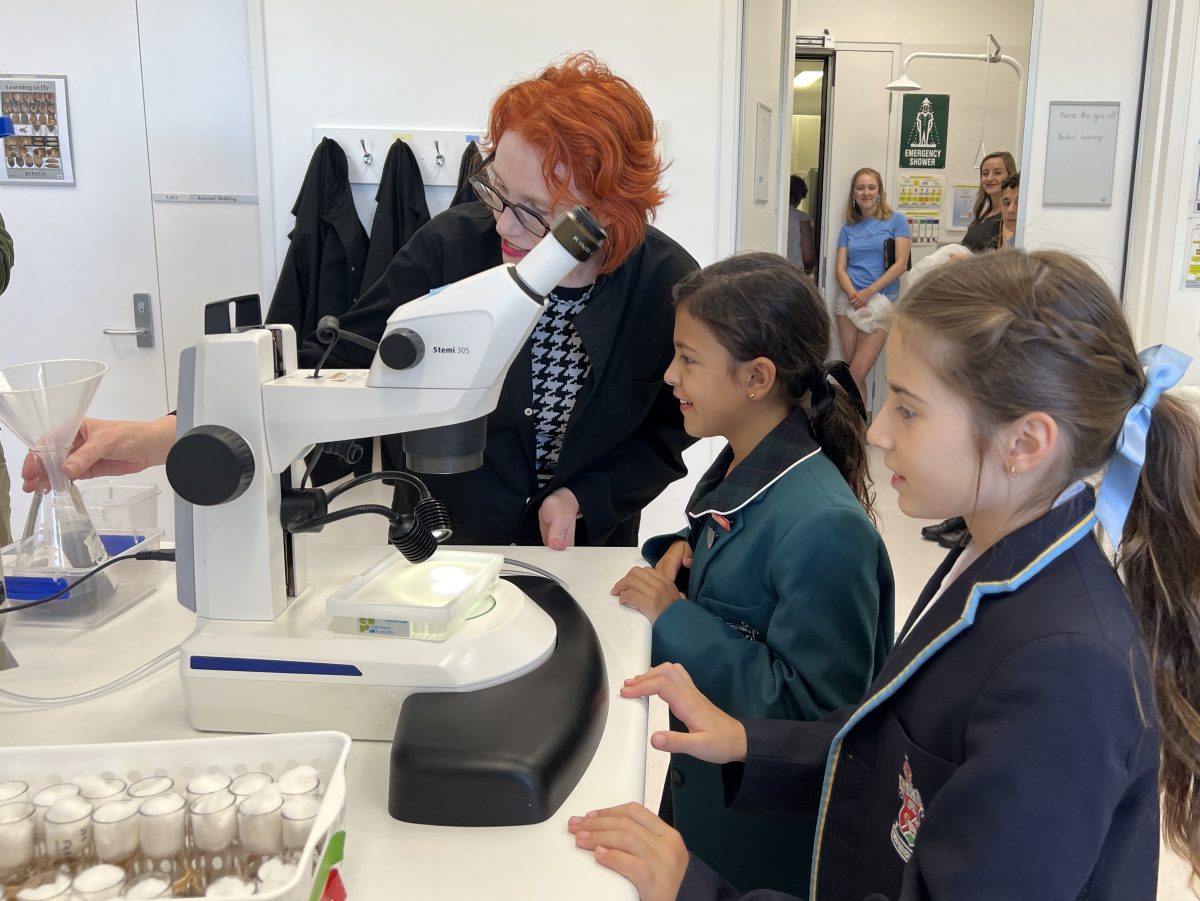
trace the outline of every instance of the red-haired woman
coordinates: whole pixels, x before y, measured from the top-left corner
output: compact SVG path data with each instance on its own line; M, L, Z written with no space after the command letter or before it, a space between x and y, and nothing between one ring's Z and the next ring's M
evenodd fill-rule
M580 265L552 292L538 326L509 371L497 408L489 417L485 461L479 470L450 476L421 476L454 518L454 541L471 544L635 545L640 511L670 482L685 473L680 454L688 443L677 404L660 377L672 358L673 313L669 300L673 285L698 265L683 248L647 223L665 196L651 112L638 91L589 54L578 54L504 90L490 112L483 168L471 180L480 202L456 205L429 222L398 252L386 272L341 319L342 328L377 339L395 307L438 287L504 262L516 263L542 239L556 215L578 203L585 203L609 233L604 255ZM371 353L343 342L333 354L338 365L369 366ZM321 349L310 339L300 357L311 366Z

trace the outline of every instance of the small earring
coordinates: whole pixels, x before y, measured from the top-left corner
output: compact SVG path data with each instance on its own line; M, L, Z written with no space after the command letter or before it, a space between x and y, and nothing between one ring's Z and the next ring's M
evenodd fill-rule
M755 393L752 392L748 394L750 399L754 399L755 397Z
M1009 473L1010 477L1015 478L1016 476L1015 466L1015 462L1010 462Z

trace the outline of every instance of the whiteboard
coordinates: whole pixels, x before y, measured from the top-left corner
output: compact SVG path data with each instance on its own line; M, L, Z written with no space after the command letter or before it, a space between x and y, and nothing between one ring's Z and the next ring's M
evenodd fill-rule
M1092 206L1111 206L1120 104L1116 102L1050 102L1043 205Z

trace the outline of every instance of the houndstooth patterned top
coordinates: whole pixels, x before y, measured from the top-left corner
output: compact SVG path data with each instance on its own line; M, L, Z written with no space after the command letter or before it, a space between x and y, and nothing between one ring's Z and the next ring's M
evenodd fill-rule
M559 288L549 294L543 311L532 335L532 395L535 418L536 452L535 458L538 487L542 488L550 481L556 469L566 429L581 386L590 372L590 362L580 337L574 327L573 320L585 307L593 292L594 284L584 289Z

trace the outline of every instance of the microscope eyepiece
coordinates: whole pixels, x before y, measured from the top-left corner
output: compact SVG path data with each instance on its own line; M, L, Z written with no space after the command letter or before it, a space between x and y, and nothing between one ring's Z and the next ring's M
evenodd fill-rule
M552 226L549 235L535 246L532 251L508 271L519 286L538 306L559 281L581 263L592 257L607 239L605 230L584 206L576 206L558 217Z
M583 205L577 205L571 210L560 215L551 228L551 233L558 242L562 246L578 261L586 261L596 252L607 238L606 232L590 212Z

